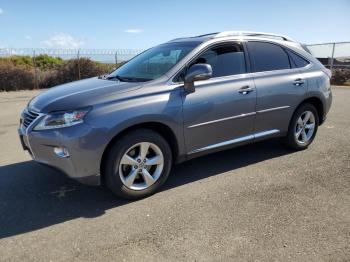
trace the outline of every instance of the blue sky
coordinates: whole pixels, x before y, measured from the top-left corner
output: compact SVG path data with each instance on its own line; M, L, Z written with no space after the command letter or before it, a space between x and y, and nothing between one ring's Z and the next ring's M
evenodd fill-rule
M171 0L138 1L134 0L122 1L101 0L97 1L80 0L38 1L0 0L0 47L40 47L63 48L146 48L177 37L190 36L212 32L231 30L242 30L271 32L284 34L305 43L315 43L339 41L350 41L350 0L237 0L215 0Z

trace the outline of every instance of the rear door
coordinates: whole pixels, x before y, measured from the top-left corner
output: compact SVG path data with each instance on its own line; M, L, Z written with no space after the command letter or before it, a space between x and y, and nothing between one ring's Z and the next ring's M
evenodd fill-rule
M271 42L249 41L247 45L252 66L253 73L252 75L255 83L257 94L256 116L255 127L255 133L262 134L267 134L282 133L287 131L290 119L296 107L302 100L307 90L307 83L299 69L295 67L288 54L287 50L281 46Z

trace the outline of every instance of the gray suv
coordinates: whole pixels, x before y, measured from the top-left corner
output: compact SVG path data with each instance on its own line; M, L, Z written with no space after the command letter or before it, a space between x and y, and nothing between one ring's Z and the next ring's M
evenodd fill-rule
M65 84L49 89L31 100L21 116L19 132L23 148L29 152L35 161L60 169L69 176L83 183L96 185L104 184L118 196L131 199L145 197L157 191L168 177L172 165L198 156L274 137L281 137L287 146L296 150L306 149L314 139L319 125L324 122L331 105L330 71L311 55L304 46L288 37L266 33L229 31L185 38L179 38L146 50L111 73L106 75Z

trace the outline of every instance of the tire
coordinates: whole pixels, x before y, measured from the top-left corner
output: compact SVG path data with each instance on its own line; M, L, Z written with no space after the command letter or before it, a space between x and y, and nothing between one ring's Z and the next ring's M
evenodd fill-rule
M284 144L289 148L296 150L302 150L307 148L313 141L316 135L318 129L319 123L319 118L318 113L315 107L312 104L306 103L299 106L294 113L289 125L289 127L287 135L284 139ZM309 120L305 126L305 120L308 114L307 112L310 112ZM312 122L314 123L314 127L312 133L308 133L312 129L306 127L311 127ZM300 121L301 117L303 123L302 125ZM304 131L306 136L304 136L303 131ZM300 130L299 137L298 134ZM308 139L303 139L306 137ZM304 126L304 129L301 127Z
M127 199L140 199L152 195L164 184L168 177L172 166L172 153L168 143L160 134L148 129L137 129L119 138L109 150L105 164L103 169L105 181L107 186L113 193L119 197ZM141 152L145 152L148 145L147 154Z

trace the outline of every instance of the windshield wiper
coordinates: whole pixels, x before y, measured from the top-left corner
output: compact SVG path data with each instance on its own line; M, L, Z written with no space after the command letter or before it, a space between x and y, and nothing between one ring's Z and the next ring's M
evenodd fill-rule
M104 78L107 80L111 80L116 79L123 82L130 82L128 80L120 76L116 75L115 76L111 76Z
M129 82L144 82L149 81L154 79L143 78L133 77L123 77L123 79L127 80Z
M131 77L126 77L122 76L124 77L117 75L114 76L106 77L107 81L108 80L118 79L119 81L126 82L144 82L152 80L152 79L145 78Z

